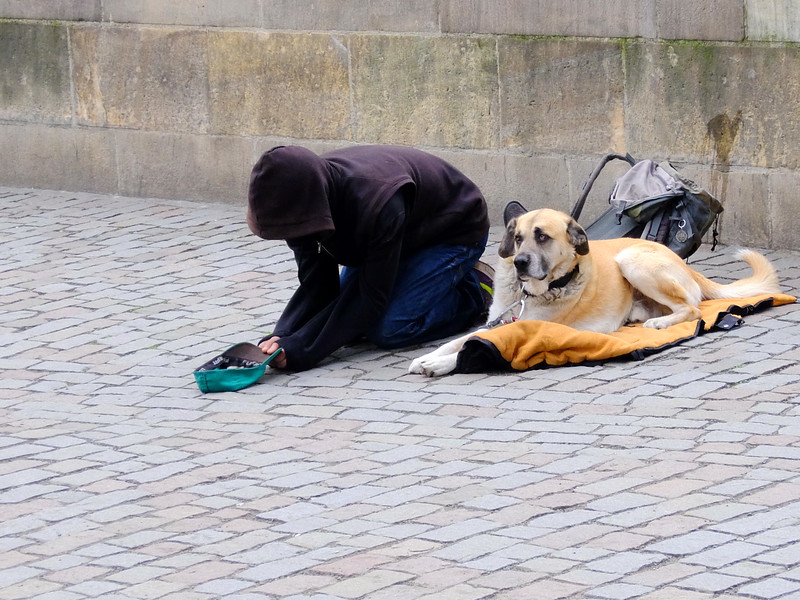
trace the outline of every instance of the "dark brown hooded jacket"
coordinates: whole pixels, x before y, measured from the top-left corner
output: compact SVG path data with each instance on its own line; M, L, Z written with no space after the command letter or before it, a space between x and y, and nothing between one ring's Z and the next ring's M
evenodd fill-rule
M485 199L475 184L446 161L416 149L393 146L355 146L318 155L304 148L290 146L273 148L262 156L252 171L249 191L248 224L253 233L265 239L286 239L294 252L298 267L299 286L280 317L273 334L281 337L280 345L285 349L289 369L300 370L309 369L336 349L358 338L383 315L392 294L399 263L416 251L438 245L468 245L484 242L489 225ZM357 277L341 290L339 283L339 265L359 268Z

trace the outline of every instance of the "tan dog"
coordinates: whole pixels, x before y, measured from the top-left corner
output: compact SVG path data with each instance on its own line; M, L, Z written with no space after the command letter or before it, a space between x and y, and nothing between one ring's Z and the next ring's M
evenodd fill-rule
M752 276L726 285L715 283L687 266L683 260L664 245L635 238L589 241L582 227L568 215L550 208L511 214L499 250L500 259L496 268L494 300L489 312L487 327L497 321L518 319L551 321L582 330L609 333L630 322L643 322L644 327L659 329L700 317L699 303L705 299L745 297L780 292L776 272L767 259L757 252L743 249L737 256L748 263L755 272ZM437 376L452 372L456 366L458 352L474 332L452 341L412 362L408 372Z

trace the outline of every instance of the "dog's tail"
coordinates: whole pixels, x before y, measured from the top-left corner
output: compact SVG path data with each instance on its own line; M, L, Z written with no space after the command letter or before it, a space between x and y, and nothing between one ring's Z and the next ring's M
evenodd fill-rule
M719 284L708 279L698 273L694 272L695 280L700 286L704 299L740 298L765 294L780 293L780 287L777 274L773 266L768 259L759 253L748 249L742 249L737 252L735 257L747 263L754 270L752 275L729 284Z

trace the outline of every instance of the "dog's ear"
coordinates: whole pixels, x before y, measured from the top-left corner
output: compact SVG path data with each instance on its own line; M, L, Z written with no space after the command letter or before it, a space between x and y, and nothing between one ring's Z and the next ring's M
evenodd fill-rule
M528 212L519 202L515 201L510 201L505 207L503 213L503 221L505 225L508 225L511 220L516 218L525 213Z
M516 219L512 218L506 225L506 230L499 246L498 253L501 258L508 258L514 254L515 246Z
M567 227L567 231L570 241L579 255L585 255L589 253L589 246L588 237L584 229L573 219L571 219Z

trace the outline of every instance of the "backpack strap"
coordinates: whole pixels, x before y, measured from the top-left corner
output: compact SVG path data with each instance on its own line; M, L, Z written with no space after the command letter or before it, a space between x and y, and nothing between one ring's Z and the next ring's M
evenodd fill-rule
M666 210L661 210L650 219L646 224L640 237L647 240L657 242L662 242L666 237L669 226L669 219L666 218Z

